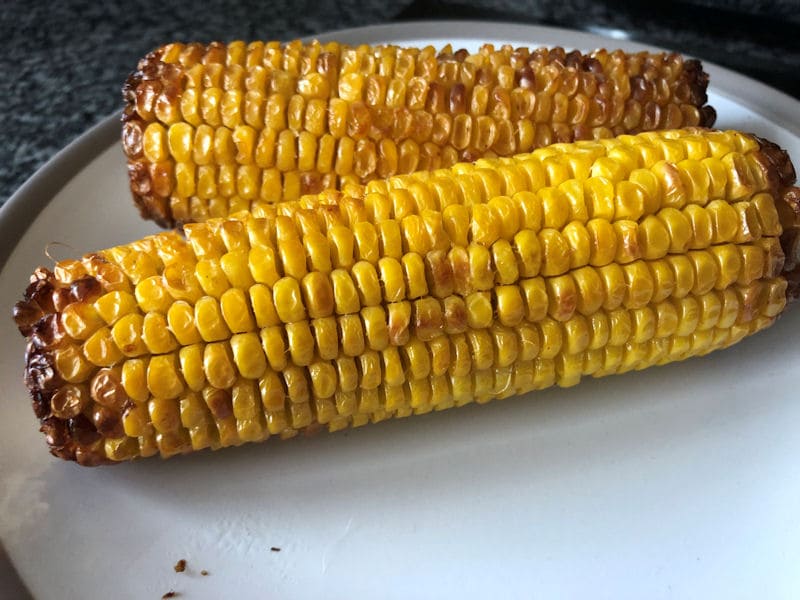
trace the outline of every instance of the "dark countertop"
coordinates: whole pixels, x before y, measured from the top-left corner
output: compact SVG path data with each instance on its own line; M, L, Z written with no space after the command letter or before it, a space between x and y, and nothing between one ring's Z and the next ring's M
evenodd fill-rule
M651 0L645 4L582 0L397 0L393 2L338 0L252 2L248 0L232 3L214 0L199 4L186 1L136 0L97 3L78 0L58 2L11 0L0 14L0 31L6 44L0 62L0 113L4 120L0 133L0 204L6 200L39 167L74 138L122 106L119 89L123 80L144 53L167 40L289 39L341 28L405 20L455 18L536 23L626 35L632 39L672 48L736 69L800 97L800 81L795 72L800 63L800 47L794 30L800 25L800 1L691 0L687 1Z

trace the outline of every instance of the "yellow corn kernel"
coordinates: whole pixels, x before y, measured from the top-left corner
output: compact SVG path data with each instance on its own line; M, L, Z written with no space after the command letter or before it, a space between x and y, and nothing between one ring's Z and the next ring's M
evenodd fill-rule
M147 367L147 387L154 398L162 399L177 398L184 389L184 384L178 370L176 358L173 354L163 354L165 355L152 356Z
M98 315L109 325L114 325L115 322L124 316L137 311L137 304L136 299L132 294L121 291L115 291L103 295L95 301L94 307Z
M220 307L223 318L228 327L232 333L243 333L248 331L252 331L255 327L255 322L250 310L246 295L243 290L235 288L231 288L224 293L220 299Z
M59 348L55 352L55 365L58 372L65 381L73 383L79 383L87 380L95 368L85 359L79 347L75 345L70 344Z
M259 337L256 333L241 333L231 337L230 343L234 362L241 376L248 379L257 379L262 377L267 367L267 362L266 357L262 349Z
M230 331L225 322L219 303L213 297L205 296L198 301L195 306L195 324L203 340L207 342L217 341L227 339L230 335Z
M174 300L168 292L161 276L152 276L141 281L136 285L135 292L136 299L141 310L145 312L157 312L166 313Z
M128 357L133 357L148 353L148 348L143 337L143 331L144 319L139 313L133 313L122 318L116 322L111 331L114 342L121 352Z
M377 272L374 266L369 262L362 260L352 266L351 274L358 293L359 300L362 306L375 306L381 303L382 294L381 287Z
M200 391L204 388L206 381L204 367L204 344L194 344L180 349L179 354L179 360L182 376L187 386L194 391ZM127 365L131 361L125 361Z
M83 344L83 349L84 357L91 363L97 366L106 367L113 365L122 359L123 355L115 343L110 329L106 327L101 327L94 332Z
M210 385L219 389L227 389L231 387L236 379L237 372L232 358L230 346L223 342L207 343L204 349L203 362L203 369L207 380Z
M428 289L425 274L425 268L423 258L418 254L413 252L409 252L402 257L401 262L403 270L407 292L407 297L410 299L418 298L428 294Z
M278 315L282 322L287 323L291 323L307 319L306 312L302 299L300 287L296 279L288 277L283 277L274 284L273 291L273 299Z
M194 307L187 302L183 301L176 301L169 309L167 315L167 321L169 329L181 346L186 346L200 342L202 338L196 326Z

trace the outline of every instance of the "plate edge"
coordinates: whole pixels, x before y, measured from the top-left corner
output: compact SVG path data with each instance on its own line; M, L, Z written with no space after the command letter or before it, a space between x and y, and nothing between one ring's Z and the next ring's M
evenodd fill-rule
M61 189L84 167L107 149L120 134L121 129L120 120L121 111L117 111L101 120L59 151L25 181L0 209L0 274L4 268L18 242L38 215L47 205L55 194Z

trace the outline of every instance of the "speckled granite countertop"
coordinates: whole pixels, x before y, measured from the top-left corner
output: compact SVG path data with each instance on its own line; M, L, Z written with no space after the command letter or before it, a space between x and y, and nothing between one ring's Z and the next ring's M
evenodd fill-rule
M800 1L696 0L681 2L651 0L645 8L619 8L617 2L581 0L396 0L390 4L376 0L307 0L259 2L210 0L200 4L186 1L138 0L98 2L67 0L56 2L12 0L0 13L0 26L5 48L0 58L0 104L0 203L4 202L43 163L81 133L121 106L119 86L143 54L167 40L288 39L341 28L411 19L462 18L549 24L628 36L633 39L672 48L737 69L800 97L800 80L793 74L800 64L800 50L794 30L800 21Z

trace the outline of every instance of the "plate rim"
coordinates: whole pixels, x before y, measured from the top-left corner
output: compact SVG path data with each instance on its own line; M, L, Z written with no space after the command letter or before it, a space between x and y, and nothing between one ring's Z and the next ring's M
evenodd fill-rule
M41 211L48 205L52 198L73 176L102 152L108 150L112 142L121 135L119 121L122 110L117 110L88 129L59 151L34 172L9 198L0 209L0 272L1 274L18 243ZM716 94L729 98L756 113L778 123L793 135L800 137L800 123L795 123L790 115L800 113L800 101L782 91L713 62L701 59L706 70L713 70L713 79L710 84ZM439 39L443 30L456 29L461 37L486 37L487 22L472 20L428 20L378 24L332 30L299 38L303 40L317 39L324 41L345 37L358 37L362 43L376 43L394 37ZM501 22L490 22L494 39L507 36L511 38L529 35L543 39L554 39L570 36L576 46L595 47L598 42L608 40L614 42L616 48L628 51L662 50L675 51L668 48L609 37L602 34L544 25ZM769 106L765 107L758 100L769 97Z

